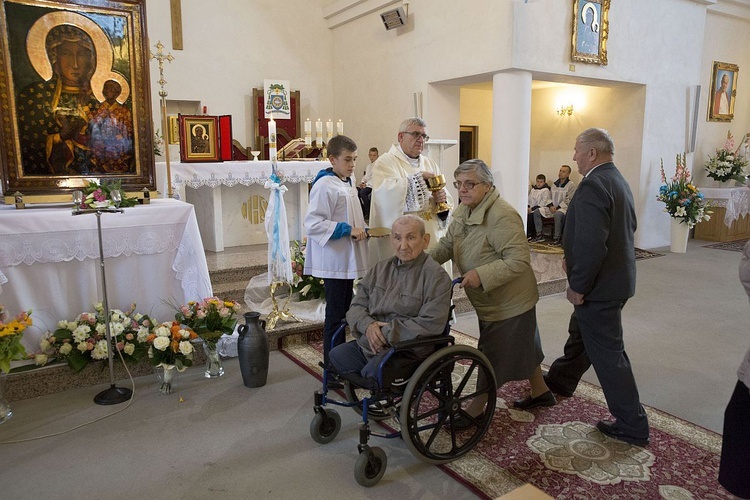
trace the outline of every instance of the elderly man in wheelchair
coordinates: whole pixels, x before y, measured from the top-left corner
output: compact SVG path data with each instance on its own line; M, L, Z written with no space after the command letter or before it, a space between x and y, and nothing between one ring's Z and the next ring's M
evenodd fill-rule
M323 366L323 390L315 393L315 415L310 428L312 438L323 445L337 436L341 423L340 416L328 404L350 407L362 415L358 460L355 465L355 478L362 486L373 486L385 472L387 459L382 449L367 445L370 436L389 438L401 437L414 455L427 463L445 463L468 453L482 438L491 422L496 400L495 378L490 364L481 352L469 346L455 344L448 322L451 311L452 280L442 267L425 253L430 241L422 220L411 214L396 219L392 227L391 242L396 255L375 265L360 282L346 319L355 340L337 346L330 351L330 366ZM384 420L392 417L402 430L393 432L377 431L370 427L369 420ZM328 395L333 377L343 378L346 401L338 401ZM464 410L473 400L487 397L485 411L476 418ZM477 380L484 380L484 387L477 387ZM335 335L343 335L345 324Z

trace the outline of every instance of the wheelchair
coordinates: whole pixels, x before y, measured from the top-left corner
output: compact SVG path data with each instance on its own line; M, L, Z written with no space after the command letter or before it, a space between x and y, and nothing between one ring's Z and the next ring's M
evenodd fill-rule
M426 463L441 464L456 460L471 451L481 440L490 426L496 403L496 379L491 365L483 353L473 347L456 344L448 324L440 335L394 343L380 363L376 378L365 378L358 374L337 374L333 368L320 363L323 369L322 389L314 393L314 416L310 425L310 433L313 440L321 444L327 444L335 438L341 429L341 419L337 411L328 406L333 405L352 408L361 416L358 450L354 471L355 480L362 486L369 487L375 485L384 475L387 465L387 457L382 448L367 444L371 436L389 439L402 438L407 448L417 458ZM483 413L473 418L465 410L468 404L476 398L484 396L488 399ZM342 380L344 400L335 399L329 386L335 373ZM373 429L370 421L382 421L391 418L400 426L400 430ZM432 346L433 352L425 359L416 359L413 353L414 347ZM346 324L342 324L334 335L333 346L338 335L344 335ZM461 278L457 278L452 285L460 284Z

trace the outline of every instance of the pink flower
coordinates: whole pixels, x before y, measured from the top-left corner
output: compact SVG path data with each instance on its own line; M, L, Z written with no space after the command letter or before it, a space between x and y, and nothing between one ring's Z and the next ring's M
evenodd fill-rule
M92 193L93 197L95 200L100 202L102 201L106 201L106 195L100 190L102 189L98 189Z

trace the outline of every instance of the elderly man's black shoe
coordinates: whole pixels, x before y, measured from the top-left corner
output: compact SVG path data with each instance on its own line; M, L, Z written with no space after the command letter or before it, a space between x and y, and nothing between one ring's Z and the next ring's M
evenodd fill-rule
M649 439L638 438L625 434L622 430L617 427L615 422L605 421L602 420L597 423L596 427L601 433L609 437L637 446L644 447L649 445Z
M524 410L542 406L547 407L553 406L556 404L556 400L551 391L548 391L536 397L527 396L525 399L517 400L513 403L514 408L524 409Z

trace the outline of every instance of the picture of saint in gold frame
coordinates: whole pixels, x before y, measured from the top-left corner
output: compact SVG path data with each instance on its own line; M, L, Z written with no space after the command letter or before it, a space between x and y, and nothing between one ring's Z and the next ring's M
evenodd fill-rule
M144 0L60 0L53 2L38 0L0 0L0 81L9 90L0 94L0 142L5 153L2 157L3 191L6 196L18 191L28 195L53 195L66 193L83 186L92 177L121 181L124 190L155 189L151 106L145 26Z
M182 162L216 162L221 161L220 158L218 136L218 117L205 115L179 115L180 157Z
M709 94L708 113L708 121L730 122L733 118L737 88L739 67L734 64L714 61L711 79L711 85Z
M608 15L611 0L574 0L573 14L572 60L577 61L602 65L608 65L606 44L608 37L609 26Z

